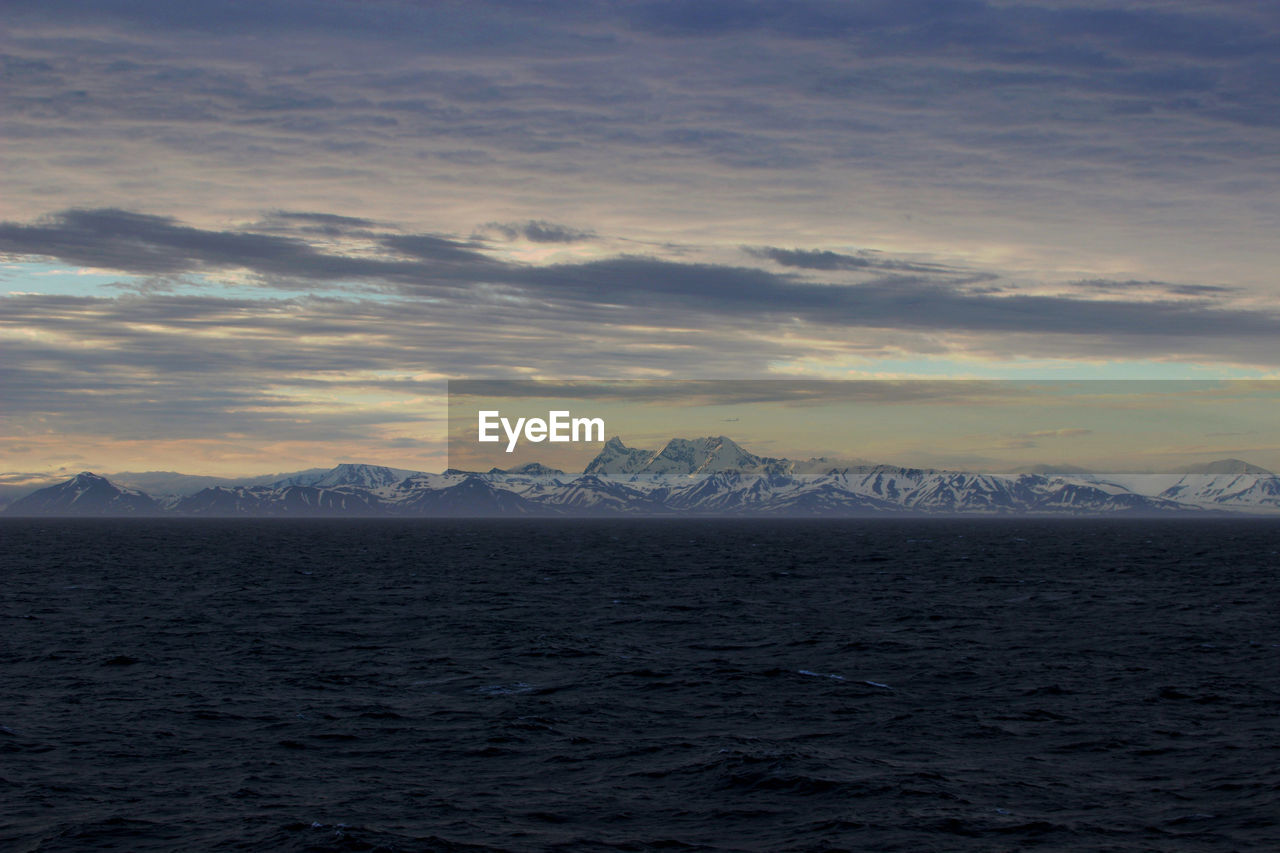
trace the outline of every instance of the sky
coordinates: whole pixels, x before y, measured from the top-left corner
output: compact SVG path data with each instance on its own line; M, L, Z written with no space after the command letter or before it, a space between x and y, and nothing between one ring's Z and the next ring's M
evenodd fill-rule
M9 478L86 470L251 474L361 461L434 471L445 467L448 379L1231 379L1280 377L1280 283L1275 274L1280 216L1280 6L1253 2L985 2L954 0L616 2L219 2L6 0L0 37L0 468Z
M602 449L604 437L618 435L626 446L657 452L673 437L726 437L759 456L823 462L799 469L804 474L842 466L880 464L998 474L1044 470L1106 474L1162 473L1241 456L1266 470L1280 470L1280 446L1275 429L1280 380L1063 380L970 380L950 379L770 380L466 380L449 382L449 467L472 471L505 470L535 461L568 472L582 472ZM555 441L539 426L531 438L520 420L553 421L559 424ZM479 427L483 411L488 437L482 441ZM589 430L592 418L601 420L603 429ZM581 421L576 437L572 431L573 420Z

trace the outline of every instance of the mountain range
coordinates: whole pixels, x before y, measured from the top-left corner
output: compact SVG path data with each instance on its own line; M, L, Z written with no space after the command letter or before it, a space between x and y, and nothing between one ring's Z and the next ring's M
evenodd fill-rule
M1280 476L1239 460L1223 460L1167 474L1103 475L1063 466L1003 475L846 462L824 458L801 460L756 456L724 436L670 440L659 451L627 447L619 438L611 438L581 474L571 474L536 463L484 472L450 470L437 474L352 463L235 483L174 474L152 475L152 482L186 486L186 490L151 495L133 483L118 482L87 472L16 499L4 511L10 516L198 516L357 517L655 515L884 516L912 514L1053 515L1233 513L1280 514Z

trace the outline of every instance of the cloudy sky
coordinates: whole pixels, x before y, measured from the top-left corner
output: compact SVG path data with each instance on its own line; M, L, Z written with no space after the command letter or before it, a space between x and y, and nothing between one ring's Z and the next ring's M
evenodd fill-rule
M1280 7L1259 2L884 0L861 2L223 2L8 0L0 16L0 472L169 469L223 475L285 470L358 460L437 470L445 459L444 392L448 378L1243 378L1280 376L1280 280Z

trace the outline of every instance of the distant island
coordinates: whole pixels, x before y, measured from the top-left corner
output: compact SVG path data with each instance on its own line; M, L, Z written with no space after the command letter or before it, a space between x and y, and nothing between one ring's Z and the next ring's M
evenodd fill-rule
M581 473L571 474L536 463L509 469L428 473L363 464L348 464L237 483L177 474L118 475L114 480L87 472L16 498L4 510L6 516L359 517L753 516L878 517L914 515L1055 516L1219 514L1280 515L1280 476L1240 460L1223 460L1162 474L1098 474L1067 466L1043 466L1008 475L843 462L824 458L801 460L756 456L725 436L690 439L674 438L658 451L633 448L612 437Z

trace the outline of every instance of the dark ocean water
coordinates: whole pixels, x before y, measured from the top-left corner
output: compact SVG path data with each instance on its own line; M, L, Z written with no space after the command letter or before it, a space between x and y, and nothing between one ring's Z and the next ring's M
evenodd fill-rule
M1280 850L1280 523L1252 521L315 521L22 521L0 523L0 849L21 851L154 850L390 851L395 850Z

